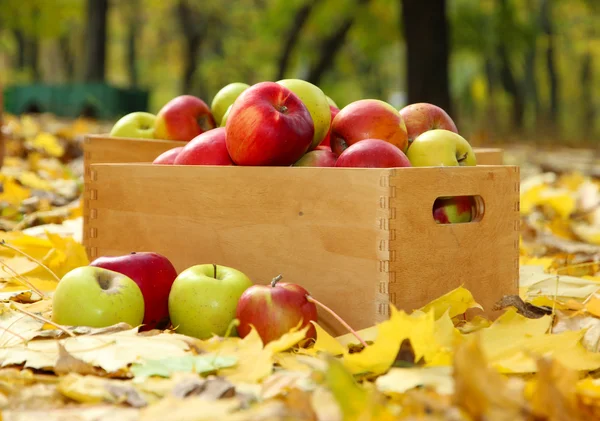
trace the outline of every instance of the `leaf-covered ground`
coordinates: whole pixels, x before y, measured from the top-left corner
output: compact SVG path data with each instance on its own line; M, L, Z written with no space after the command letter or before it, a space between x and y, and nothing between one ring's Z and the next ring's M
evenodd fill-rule
M88 263L81 241L81 150L79 144L82 133L104 130L91 121L60 122L50 116L18 118L8 116L6 127L8 157L1 172L0 219L0 398L1 419L12 420L284 420L410 420L571 421L600 419L600 296L595 295L600 286L600 181L594 178L594 161L586 162L572 151L571 167L547 152L545 162L533 162L521 148L507 158L523 165L522 199L521 286L519 296L501 298L496 305L505 312L496 321L463 317L468 308L477 315L477 298L461 286L411 314L394 309L388 321L359 332L369 346L362 347L352 334L334 337L317 325L317 341L302 344L303 331L293 331L265 347L255 332L244 338L215 338L203 341L166 331L137 332L137 328L121 324L104 329L70 328L51 324L51 294L59 277L74 268Z

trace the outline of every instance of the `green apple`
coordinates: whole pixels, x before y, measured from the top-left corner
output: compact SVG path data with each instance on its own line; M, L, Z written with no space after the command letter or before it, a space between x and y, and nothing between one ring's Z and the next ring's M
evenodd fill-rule
M324 139L328 132L331 124L331 113L327 97L321 89L312 83L299 79L286 79L276 82L290 90L297 95L307 108L312 118L314 125L314 130L313 141L308 150L316 148Z
M142 324L145 312L144 299L140 288L131 278L120 273L105 268L90 266L81 266L70 271L61 278L53 295L52 320L60 325L99 327L105 327L124 322L134 327Z
M468 141L458 134L448 130L442 129L435 129L426 131L416 137L410 145L406 154L412 165L416 167L431 166L476 166L476 156L471 146Z
M250 85L240 82L235 82L224 86L217 93L213 99L211 105L211 111L216 123L220 124L227 110L242 92L247 89Z
M227 120L232 107L232 105L230 105L227 109L224 115L223 116L222 121L221 119L220 127L225 127L226 125Z
M121 118L115 123L110 132L110 136L117 137L140 138L154 138L155 125L156 115L146 112L134 112L126 115Z
M172 285L168 299L170 319L177 333L202 339L207 339L214 335L224 336L229 326L236 316L236 309L238 301L244 291L253 284L249 278L239 270L221 265L209 264L200 264L188 268L180 273Z
M333 99L332 99L328 96L326 96L327 100L329 104L330 105L334 107L339 109L339 106L335 103Z

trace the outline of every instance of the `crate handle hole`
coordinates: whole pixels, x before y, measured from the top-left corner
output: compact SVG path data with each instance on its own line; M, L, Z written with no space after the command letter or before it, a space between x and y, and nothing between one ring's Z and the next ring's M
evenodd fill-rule
M436 198L432 207L432 216L435 222L442 225L451 224L471 223L481 221L485 212L485 204L483 198L479 195L469 195L465 196L441 196Z

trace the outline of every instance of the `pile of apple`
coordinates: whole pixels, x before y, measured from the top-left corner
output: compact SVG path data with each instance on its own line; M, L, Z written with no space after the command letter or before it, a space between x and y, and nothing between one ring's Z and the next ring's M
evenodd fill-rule
M285 79L277 82L265 81L253 85L237 82L226 85L215 95L210 107L201 99L191 95L181 95L166 103L155 116L148 113L133 113L124 117L116 123L111 132L111 136L148 137L186 142L159 155L152 163L159 165L212 165L388 168L446 166L476 166L476 157L468 141L460 135L453 120L442 108L430 103L410 104L398 110L388 103L377 99L363 99L352 102L341 109L318 86L300 79ZM467 222L471 220L475 205L473 197L456 197L442 198L434 207L434 219L439 223Z
M122 256L106 256L98 258L89 264L72 270L62 277L54 293L52 318L55 323L68 326L106 327L123 322L143 330L174 328L177 333L202 339L218 336L232 335L247 336L253 326L265 344L282 336L293 328L309 326L306 337L314 338L317 333L309 321L317 321L317 308L308 292L300 285L279 281L280 277L276 277L269 285L255 284L243 272L230 267L213 264L200 264L189 267L179 274L166 256L152 252L135 252ZM237 318L237 329L234 322Z

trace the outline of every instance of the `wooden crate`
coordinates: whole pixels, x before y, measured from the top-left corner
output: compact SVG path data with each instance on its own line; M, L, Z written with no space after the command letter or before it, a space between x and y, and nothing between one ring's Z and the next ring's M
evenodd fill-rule
M146 139L122 138L112 137L105 135L89 135L84 141L84 169L86 176L89 172L90 165L97 163L151 162L160 154L165 151L175 147L184 145L186 142L177 141ZM474 148L477 159L479 165L502 165L503 161L503 150L499 148Z
M357 329L368 327L388 317L390 302L402 309L413 310L463 283L493 318L492 305L505 294L516 294L518 289L519 225L519 168L512 166L377 169L286 167L157 166L145 163L105 163L91 165L84 192L84 242L90 258L148 250L162 253L172 260L178 272L194 264L215 263L234 267L246 273L256 283L267 283L279 273L288 281L300 283ZM437 197L449 195L480 195L484 203L481 220L473 223L445 225L436 224L432 216L432 205ZM336 333L346 333L328 315L320 313L321 323Z

